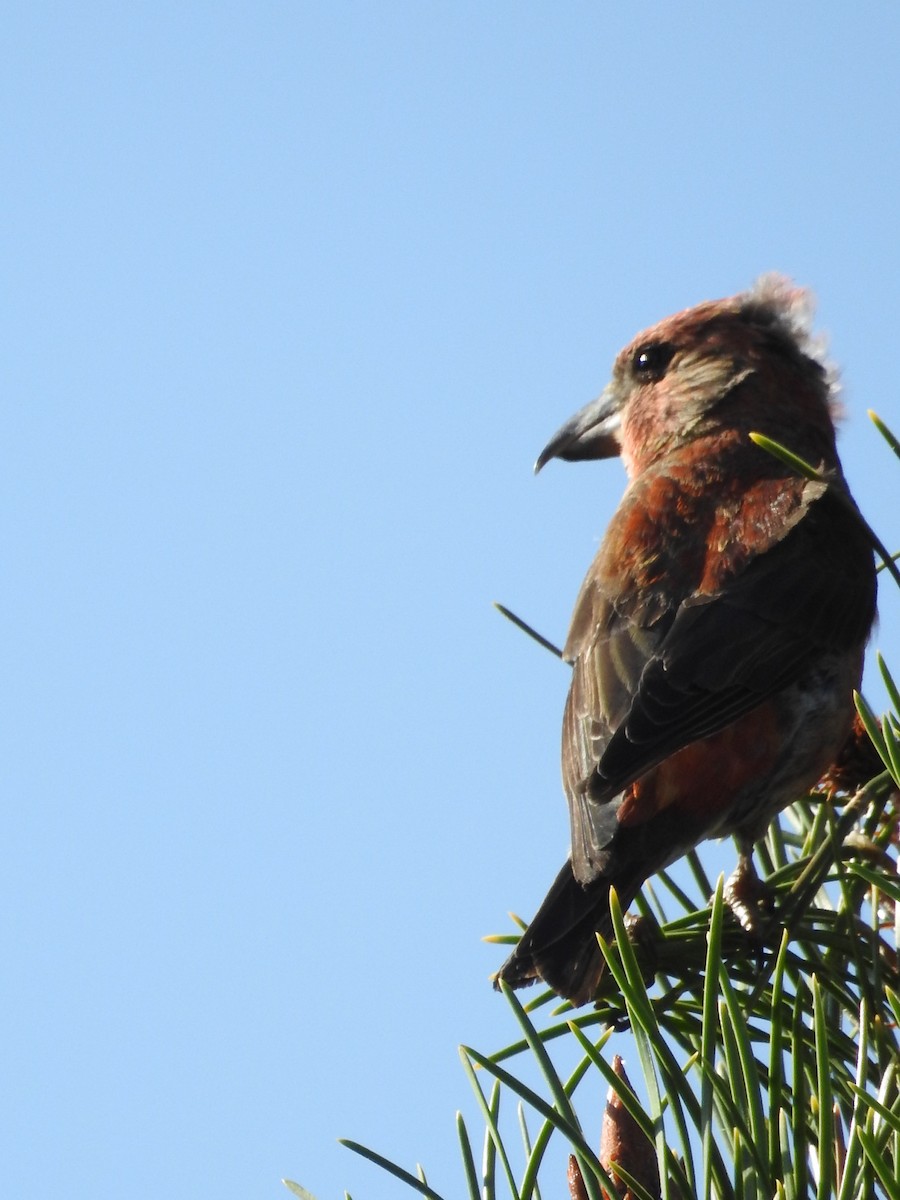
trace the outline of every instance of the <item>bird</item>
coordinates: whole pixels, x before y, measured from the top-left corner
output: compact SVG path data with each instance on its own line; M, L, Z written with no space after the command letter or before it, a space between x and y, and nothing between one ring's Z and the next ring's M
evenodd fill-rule
M624 912L648 878L707 838L735 836L739 867L732 881L736 903L752 873L752 849L780 810L809 790L834 761L854 721L853 690L860 686L865 648L877 610L875 566L871 544L845 480L836 447L836 424L842 415L839 378L812 326L813 294L772 272L742 293L690 307L645 330L618 354L606 389L558 430L536 460L536 473L552 460L577 461L622 457L628 484L578 595L562 656L573 668L562 724L562 779L570 814L571 852L540 908L495 979L515 988L540 981L578 1006L595 996L604 965L597 934L611 941L610 889L614 887ZM750 433L763 433L815 467L817 478L806 478L754 442Z

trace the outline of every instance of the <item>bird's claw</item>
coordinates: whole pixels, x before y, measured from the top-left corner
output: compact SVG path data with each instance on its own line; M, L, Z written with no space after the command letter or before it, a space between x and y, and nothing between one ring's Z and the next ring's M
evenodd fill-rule
M774 896L772 891L759 877L750 857L742 855L735 870L725 883L723 896L726 903L743 929L756 943L761 943L774 910Z

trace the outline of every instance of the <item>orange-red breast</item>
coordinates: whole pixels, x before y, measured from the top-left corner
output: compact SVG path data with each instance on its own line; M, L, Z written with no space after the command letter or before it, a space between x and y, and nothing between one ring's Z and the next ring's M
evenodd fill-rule
M602 962L595 934L610 937L609 888L614 885L624 908L647 878L705 838L734 834L743 860L779 810L809 789L835 759L853 720L852 690L860 683L864 648L874 616L876 584L872 551L849 497L835 446L836 380L810 333L810 295L779 276L765 276L748 292L685 310L645 331L619 354L607 389L557 432L538 459L536 470L553 458L576 460L622 456L630 482L579 593L564 653L574 670L563 721L562 772L571 818L572 853L499 977L515 988L541 978L562 996L583 1004L596 990ZM763 432L827 473L828 484L801 478L749 440L750 431Z

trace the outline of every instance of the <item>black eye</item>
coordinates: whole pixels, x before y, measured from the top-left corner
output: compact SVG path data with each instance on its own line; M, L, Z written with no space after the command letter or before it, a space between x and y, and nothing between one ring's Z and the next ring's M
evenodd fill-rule
M632 359L632 369L635 376L642 382L650 382L657 381L665 375L666 370L674 355L676 349L672 345L662 342L652 342L639 347L635 352Z

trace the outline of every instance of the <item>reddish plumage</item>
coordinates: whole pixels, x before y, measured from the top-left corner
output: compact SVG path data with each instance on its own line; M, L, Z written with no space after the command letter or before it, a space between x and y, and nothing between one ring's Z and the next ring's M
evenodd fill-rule
M707 837L734 834L745 856L778 811L812 786L834 760L853 722L852 690L860 681L864 647L874 617L875 579L872 552L852 507L835 447L836 384L809 332L809 295L778 276L767 276L746 293L681 312L644 332L619 354L605 393L562 428L538 459L538 469L553 457L575 460L622 455L630 483L581 589L564 652L574 671L563 722L562 766L572 826L572 854L499 977L515 987L542 978L561 995L583 1004L595 991L602 962L595 934L610 935L608 889L614 885L624 906L630 903L646 878ZM827 473L828 484L801 479L749 440L752 430L776 439Z

